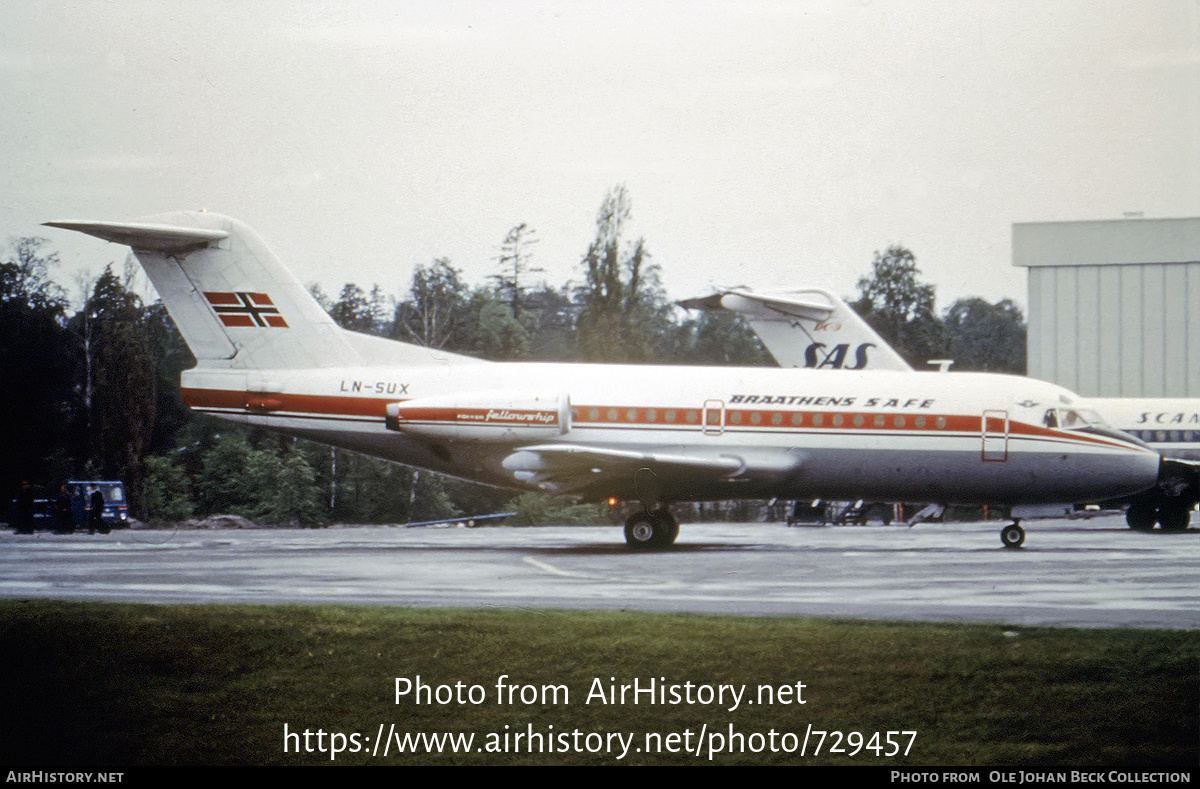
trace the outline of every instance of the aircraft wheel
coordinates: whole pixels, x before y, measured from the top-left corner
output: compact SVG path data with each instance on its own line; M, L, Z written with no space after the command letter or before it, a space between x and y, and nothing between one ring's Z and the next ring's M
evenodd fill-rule
M1025 531L1017 522L1007 526L1002 529L1000 535L1002 542L1006 548L1020 548L1025 538Z
M652 513L642 512L636 513L629 518L625 525L625 536L629 547L641 549L666 547L674 542L679 533L679 524L667 510L661 509Z
M627 544L632 548L641 549L656 547L656 537L659 531L649 513L641 512L635 514L628 519L625 525L625 536Z
M1142 531L1148 531L1153 530L1157 517L1157 512L1155 507L1143 504L1131 504L1126 511L1126 519L1127 523L1131 529Z
M662 510L657 514L663 528L662 539L660 546L665 547L673 544L678 536L680 528L679 524L670 513L665 510Z
M1179 532L1186 531L1188 527L1190 519L1190 514L1189 510L1181 507L1161 507L1158 512L1158 517L1161 530L1165 532Z

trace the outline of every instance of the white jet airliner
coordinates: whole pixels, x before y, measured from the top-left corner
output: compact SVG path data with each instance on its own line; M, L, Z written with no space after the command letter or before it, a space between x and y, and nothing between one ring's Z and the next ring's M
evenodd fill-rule
M1087 420L1052 428L1041 423L1047 408L1070 409L1077 398L1061 387L1017 376L974 374L939 376L908 372L489 362L341 330L248 227L225 216L185 211L123 223L73 220L47 223L132 247L199 363L181 377L183 397L196 410L482 483L571 494L593 500L615 497L643 504L625 524L626 541L633 547L669 546L679 531L667 505L676 501L837 497L977 503L1083 502L1146 490L1157 480L1160 458L1140 441ZM1016 522L1001 534L1006 545L1019 546L1025 535Z
M889 346L849 305L829 291L813 288L774 292L755 292L745 289L731 289L679 303L688 309L729 310L742 315L780 366L822 370L851 369L913 372L912 367ZM1132 497L1109 496L1109 500L1128 505L1125 516L1130 527L1146 531L1157 523L1167 532L1187 529L1191 510L1200 499L1200 404L1197 398L1079 398L1072 409L1049 406L1040 421L1047 427L1070 427L1077 420L1102 422L1144 441L1165 458L1157 485ZM1017 508L1017 512L1061 512L1061 508Z

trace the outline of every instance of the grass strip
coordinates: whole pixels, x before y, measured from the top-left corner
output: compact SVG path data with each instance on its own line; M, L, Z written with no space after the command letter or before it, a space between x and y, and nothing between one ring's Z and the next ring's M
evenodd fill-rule
M1194 632L1018 627L603 612L373 608L345 606L153 605L0 600L0 655L5 669L0 700L0 761L10 765L81 765L520 764L838 764L980 766L989 765L1195 765L1199 757L1200 640ZM429 740L443 733L472 738L465 740Z

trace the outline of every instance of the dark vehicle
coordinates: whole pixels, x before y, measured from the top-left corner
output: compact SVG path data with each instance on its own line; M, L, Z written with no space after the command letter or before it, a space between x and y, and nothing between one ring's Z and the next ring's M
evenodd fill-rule
M129 524L127 503L122 481L70 481L65 484L64 501L59 502L52 498L31 498L31 492L23 491L10 502L9 512L0 512L0 518L8 517L10 525L21 533L32 533L36 531L54 531L58 533L70 533L88 528L91 521L91 497L93 492L98 492L104 501L97 523L91 529L107 533L113 528L126 528Z
M92 493L97 490L103 498L103 507L99 518L98 530L104 533L113 528L123 528L128 526L128 508L123 485L121 481L68 481L67 488L76 491L79 498L74 500L73 505L77 521L76 528L87 528L92 521Z
M3 513L0 517L6 517L9 524L18 534L22 533L31 534L36 531L47 530L55 530L56 524L52 501L44 498L37 498L23 502L20 496L10 501L8 511Z

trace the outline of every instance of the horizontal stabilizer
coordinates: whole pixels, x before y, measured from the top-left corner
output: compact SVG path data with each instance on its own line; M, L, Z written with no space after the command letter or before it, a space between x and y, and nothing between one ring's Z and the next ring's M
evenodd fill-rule
M204 211L180 211L139 218L130 221L84 220L54 221L46 225L82 233L130 247L202 368L245 370L313 368L331 368L359 362L360 357L345 334L253 231L230 217Z
M727 291L707 296L678 302L683 308L709 310L724 309L741 313L747 316L768 319L800 318L812 321L825 321L833 315L834 309L832 305L809 299L804 299L788 294L758 294L747 292Z
M172 226L156 224L108 222L85 220L61 220L43 223L48 226L78 231L111 242L126 245L132 248L168 252L204 247L228 237L228 232L222 230Z

